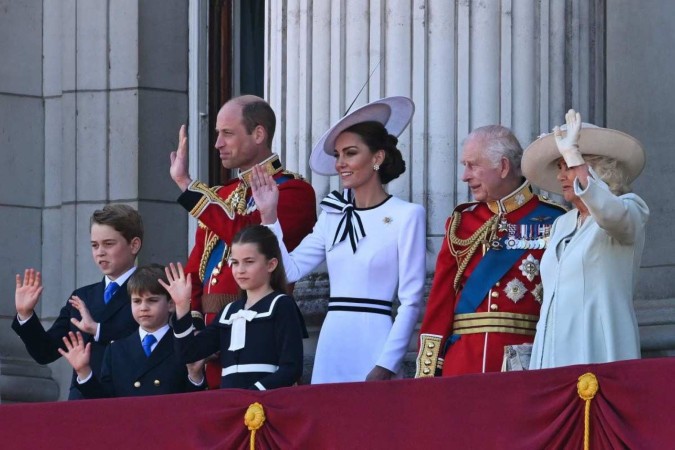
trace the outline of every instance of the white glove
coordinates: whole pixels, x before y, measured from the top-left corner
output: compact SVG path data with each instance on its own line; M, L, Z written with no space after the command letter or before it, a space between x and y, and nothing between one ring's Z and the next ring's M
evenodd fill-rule
M578 143L581 126L581 117L579 113L570 108L565 117L567 126L566 135L564 138L561 130L557 125L553 130L556 143L558 149L565 161L567 167L571 168L585 164L582 154L579 150Z

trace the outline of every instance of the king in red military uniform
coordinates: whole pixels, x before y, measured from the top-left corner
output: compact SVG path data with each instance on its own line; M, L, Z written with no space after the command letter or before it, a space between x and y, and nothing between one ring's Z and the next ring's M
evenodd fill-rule
M506 128L494 125L476 129L467 137L461 161L465 167L463 179L468 185L476 202L459 205L446 223L446 234L438 256L435 273L420 333L416 372L417 377L501 371L505 345L532 343L542 299L542 287L539 275L539 265L553 220L564 211L561 207L544 201L532 193L529 183L523 180L520 170L522 148L513 134Z
M180 130L178 150L171 155L171 176L183 192L177 201L199 221L195 242L186 266L186 273L191 273L192 285L191 306L195 320L203 317L206 324L210 323L223 307L238 297L238 287L227 264L230 240L241 229L249 225L261 223L260 215L251 196L250 183L250 170L255 165L261 165L273 176L279 187L279 218L284 234L284 243L291 250L311 231L316 220L315 194L312 186L297 174L284 170L278 156L270 151L276 120L270 105L259 97L248 95L231 99L221 109L217 117L216 128L218 138L215 145L224 167L240 171L238 178L230 181L223 186L209 187L198 181L190 180L187 168L187 139L184 126ZM221 375L217 359L207 362L206 376L209 387L216 388L220 385Z

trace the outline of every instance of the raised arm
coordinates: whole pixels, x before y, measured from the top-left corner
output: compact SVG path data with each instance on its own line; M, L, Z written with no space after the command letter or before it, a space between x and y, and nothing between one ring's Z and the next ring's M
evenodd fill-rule
M41 281L41 273L32 268L25 269L23 279L20 274L16 274L15 305L19 321L27 321L34 313L35 308L42 292L43 288Z
M570 108L565 117L567 127L565 136L564 137L561 128L556 126L553 131L556 145L568 168L572 169L579 180L584 187L587 185L588 167L579 149L579 140L582 123L581 114Z
M634 194L628 194L621 196L614 195L607 186L592 169L589 169L589 175L585 189L581 185L581 181L577 179L574 186L575 193L584 203L600 228L604 230L608 235L624 245L629 245L634 242L637 232L645 227L649 216L649 209L644 201L638 196Z
M279 188L273 177L267 173L261 166L255 166L252 171L251 186L253 197L260 215L262 225L271 225L277 221L277 212L279 201Z
M288 241L286 236L287 232L282 229L282 218L278 217L279 188L273 178L267 174L260 168L256 167L253 172L252 183L252 193L262 220L262 224L268 226L275 234L279 242L285 271L288 281L292 283L303 277L325 260L325 249L320 230L323 223L323 215L316 224L313 231L305 237L295 249L290 254L286 245ZM289 205L289 208L300 208L302 205Z
M192 182L192 180L189 175L188 148L186 128L184 124L179 128L178 146L176 151L171 152L170 157L171 166L170 167L170 176L180 189L184 192Z
M177 264L171 263L165 267L165 272L168 280L168 284L160 278L158 281L167 291L170 295L175 305L176 311L176 316L178 320L189 314L190 310L190 303L192 286L190 272L186 275L182 265L179 261Z
M91 353L91 343L85 344L82 334L78 331L76 334L71 332L66 336L63 337L64 349L59 348L58 351L69 363L77 374L78 381L83 381L88 379L92 374L92 370L90 365Z

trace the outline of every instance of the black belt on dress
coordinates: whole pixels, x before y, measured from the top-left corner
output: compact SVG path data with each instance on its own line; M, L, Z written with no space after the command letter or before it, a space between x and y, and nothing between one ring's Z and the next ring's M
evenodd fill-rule
M328 311L341 311L362 312L386 315L387 316L391 316L392 310L392 305L391 301L356 298L334 297L329 298Z

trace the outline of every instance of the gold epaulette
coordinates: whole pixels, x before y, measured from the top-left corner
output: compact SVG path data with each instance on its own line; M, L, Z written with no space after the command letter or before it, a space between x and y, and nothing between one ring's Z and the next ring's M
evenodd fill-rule
M263 161L255 165L262 168L268 175L275 175L283 170L281 162L277 154L273 154ZM238 177L246 188L251 187L251 181L253 173L253 167L249 168L249 169L239 172Z
M436 375L436 370L442 368L442 360L439 356L441 345L442 337L438 335L426 334L420 334L420 345L418 355L416 361L416 371L415 378L428 377L432 377Z
M283 170L282 173L282 174L293 178L294 179L305 180L305 179L301 174L287 170Z

